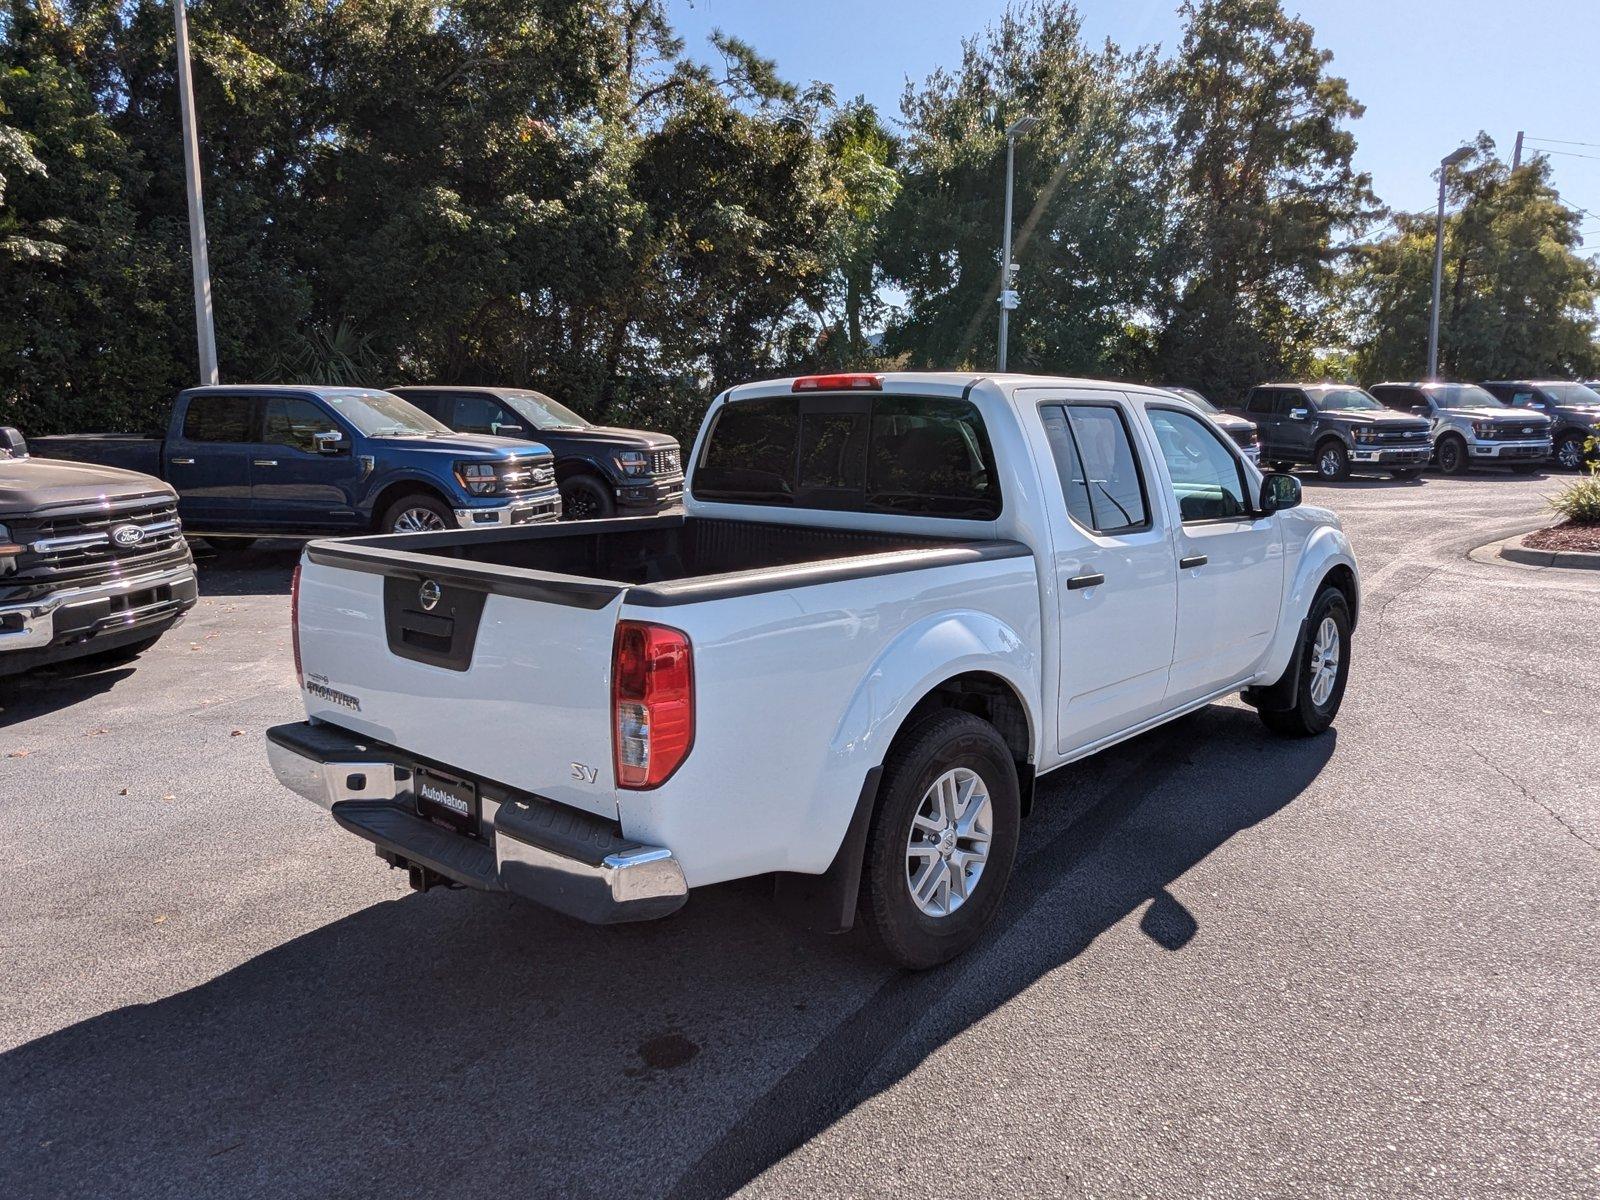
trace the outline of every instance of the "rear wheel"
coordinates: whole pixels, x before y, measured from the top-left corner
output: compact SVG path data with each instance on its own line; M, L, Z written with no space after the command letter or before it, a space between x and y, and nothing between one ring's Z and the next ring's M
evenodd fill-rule
M1321 733L1331 725L1341 705L1349 670L1351 621L1348 604L1342 592L1329 586L1319 594L1311 609L1299 655L1300 665L1291 707L1283 710L1259 710L1259 716L1269 730L1282 736L1307 737Z
M1437 449L1437 460L1439 468L1443 473L1450 475L1464 474L1470 468L1470 460L1465 443L1459 436L1447 436L1440 439Z
M977 941L998 910L1014 862L1020 823L1020 787L1009 748L992 725L969 713L945 711L930 716L900 738L888 759L869 836L862 876L861 915L886 958L905 969L927 969L955 957Z
M386 511L380 523L381 532L388 533L430 532L453 528L456 524L453 511L437 498L424 493L410 493L396 500Z
M1330 440L1318 448L1316 463L1319 477L1329 482L1342 481L1349 476L1349 455L1343 443L1335 440Z
M612 516L615 511L615 504L609 488L601 481L590 475L573 475L560 484L563 518L570 520L596 519Z

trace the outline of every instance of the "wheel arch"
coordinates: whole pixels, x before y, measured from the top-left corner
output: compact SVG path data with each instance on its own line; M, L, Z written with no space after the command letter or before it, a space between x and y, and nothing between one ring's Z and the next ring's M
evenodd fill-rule
M402 477L386 484L374 497L369 523L370 527L375 530L379 528L385 513L398 499L411 494L420 494L436 500L452 510L456 507L451 499L436 485L424 479L413 477Z

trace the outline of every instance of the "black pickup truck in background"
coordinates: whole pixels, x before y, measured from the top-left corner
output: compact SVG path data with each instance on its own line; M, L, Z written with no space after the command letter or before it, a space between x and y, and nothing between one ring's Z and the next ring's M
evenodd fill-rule
M87 656L132 656L153 644L197 602L194 563L178 520L176 495L170 486L150 476L111 467L31 457L20 434L10 427L0 430L0 677L39 666Z
M596 425L547 395L527 388L420 385L391 387L388 391L405 399L457 432L534 439L548 446L554 457L564 516L567 520L656 513L679 502L682 498L683 470L679 443L668 434Z

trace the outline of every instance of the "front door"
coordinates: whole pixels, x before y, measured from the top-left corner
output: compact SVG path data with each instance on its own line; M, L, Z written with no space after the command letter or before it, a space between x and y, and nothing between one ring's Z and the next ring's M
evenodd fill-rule
M1170 525L1163 507L1152 502L1132 431L1131 410L1121 393L1061 391L1040 391L1042 424L1057 471L1059 492L1047 487L1045 500L1052 514L1052 571L1058 614L1058 752L1069 755L1159 714L1166 690L1174 635L1177 589Z
M1250 474L1228 440L1190 412L1154 404L1146 408L1163 461L1169 498L1178 524L1178 594L1175 646L1166 698L1169 709L1211 695L1252 675L1277 629L1283 584L1284 558L1281 528L1275 517L1255 515Z
M353 434L310 398L274 396L264 400L260 451L252 460L252 494L257 521L264 527L281 527L307 531L353 529L362 521L356 507L357 493L366 471L353 449ZM338 433L342 439L336 447L319 445L318 434Z

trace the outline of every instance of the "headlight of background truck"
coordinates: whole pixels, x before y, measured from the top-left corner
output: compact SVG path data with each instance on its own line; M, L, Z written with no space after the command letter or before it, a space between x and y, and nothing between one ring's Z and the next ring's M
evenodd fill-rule
M471 495L482 496L495 494L499 490L500 480L494 464L489 462L462 462L455 464L455 476L463 488Z
M1353 430L1353 440L1359 443L1369 443L1375 440L1377 435L1375 430L1369 427L1358 427Z
M0 575L8 574L15 569L16 557L22 553L25 547L12 543L9 531L6 525L0 522Z
M624 451L615 456L615 461L622 474L627 477L634 478L646 476L650 473L651 457L647 451Z

